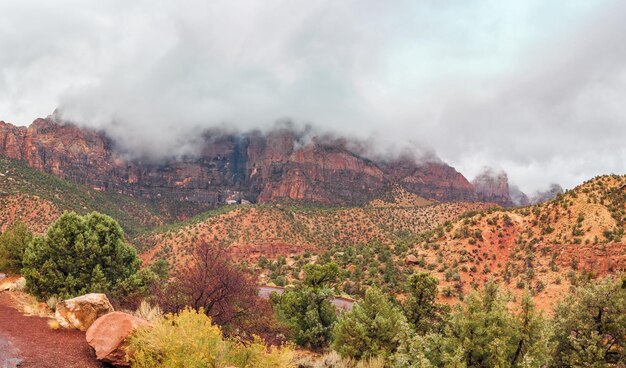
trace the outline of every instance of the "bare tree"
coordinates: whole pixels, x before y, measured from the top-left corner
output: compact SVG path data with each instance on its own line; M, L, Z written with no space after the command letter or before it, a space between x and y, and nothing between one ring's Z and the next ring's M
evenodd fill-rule
M223 325L231 323L250 314L257 302L257 290L253 280L234 263L227 251L217 245L202 240L190 250L190 258L188 264L179 272L165 289L162 303L165 308L172 311L176 311L188 306L198 309L202 308L207 315L213 318L216 323Z

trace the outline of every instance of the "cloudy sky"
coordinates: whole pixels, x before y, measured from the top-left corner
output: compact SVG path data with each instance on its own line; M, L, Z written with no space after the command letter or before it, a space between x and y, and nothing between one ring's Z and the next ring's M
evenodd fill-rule
M504 169L512 181L529 193L556 181L567 188L600 173L626 173L626 2L611 0L526 0L522 1L374 0L212 0L136 0L52 0L0 1L0 119L24 126L58 108L68 120L105 130L122 144L145 154L164 155L185 149L199 128L225 125L245 129L270 126L277 120L286 118L347 135L372 140L380 150L407 146L431 150L471 179L485 166Z

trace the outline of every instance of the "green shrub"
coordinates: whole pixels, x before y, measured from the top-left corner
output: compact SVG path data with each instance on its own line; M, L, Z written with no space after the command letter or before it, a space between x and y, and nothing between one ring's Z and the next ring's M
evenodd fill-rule
M229 366L265 368L276 367L290 367L293 356L293 350L289 347L278 348L274 347L266 348L265 341L255 336L253 340L245 343L224 337L220 328L212 322L210 317L206 316L202 310L198 311L187 308L176 314L169 314L154 324L153 328L138 329L131 337L129 343L129 349L131 357L131 367L136 368L150 368L154 367L169 368L204 367L225 367Z
M0 235L0 271L3 271L13 273L19 273L23 265L23 260L25 251L28 245L32 240L33 235L23 222L16 222Z
M289 289L281 295L274 293L272 296L272 303L275 307L278 320L283 322L289 326L293 332L296 343L301 346L317 349L325 347L329 344L331 335L332 327L336 319L336 311L330 300L334 297L334 293L332 289L324 288L317 288L309 286L300 285L293 289Z
M554 339L557 345L555 356L555 366L582 366L589 367L622 366L626 365L626 291L621 281L610 276L603 280L594 282L578 288L574 295L570 295L556 307L554 320L555 332Z
M366 291L364 300L355 304L352 310L341 314L333 331L333 348L343 357L360 360L366 358L385 358L394 353L402 340L407 338L409 329L406 319L399 308L390 301L388 296L374 286Z
M49 227L46 236L34 238L25 251L22 273L26 280L28 292L43 300L55 295L66 298L91 292L118 293L125 294L145 283L137 274L140 262L135 249L125 244L123 231L117 222L110 217L96 212L81 216L73 212L66 212Z
M273 294L271 299L276 311L278 320L288 325L293 332L297 345L317 349L325 347L329 344L333 325L336 319L336 309L330 302L335 293L333 288L338 280L339 274L338 266L334 263L329 263L324 265L308 265L304 267L304 282L291 289L286 290L282 295Z

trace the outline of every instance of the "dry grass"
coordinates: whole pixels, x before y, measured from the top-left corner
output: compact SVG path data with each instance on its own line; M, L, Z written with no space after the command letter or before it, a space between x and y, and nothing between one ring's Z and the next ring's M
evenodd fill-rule
M49 319L47 323L48 323L49 328L53 330L57 330L61 327L59 323L56 319Z
M52 318L53 316L48 307L45 303L40 302L33 296L24 292L20 291L14 291L10 293L10 294L18 310L25 315L30 316L48 317Z
M299 368L382 368L386 367L386 363L384 359L375 357L358 361L341 358L337 352L332 351L328 353L320 356L308 354L302 354L294 360L294 365Z
M46 304L51 311L54 312L56 311L57 304L62 301L62 298L61 298L57 296L52 296L46 300Z
M163 312L158 305L151 305L148 301L143 300L140 304L137 310L133 312L134 315L149 321L154 322L160 320L163 316Z

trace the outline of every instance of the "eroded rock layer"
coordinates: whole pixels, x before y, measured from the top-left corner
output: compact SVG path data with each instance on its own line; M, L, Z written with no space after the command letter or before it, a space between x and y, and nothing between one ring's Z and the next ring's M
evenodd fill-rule
M67 124L61 124L49 119L36 119L29 127L18 127L0 121L0 155L24 161L31 167L101 190L110 190L134 196L159 199L166 203L193 203L202 208L243 201L264 202L279 200L297 200L328 204L359 205L378 197L395 185L400 185L408 191L426 198L447 201L457 200L472 201L479 199L473 185L462 175L453 168L436 160L417 162L413 159L371 160L352 150L344 139L314 139L306 142L292 129L276 129L266 134L258 132L235 134L208 131L203 136L203 144L199 155L156 162L150 160L128 159L115 147L115 143L103 133Z

